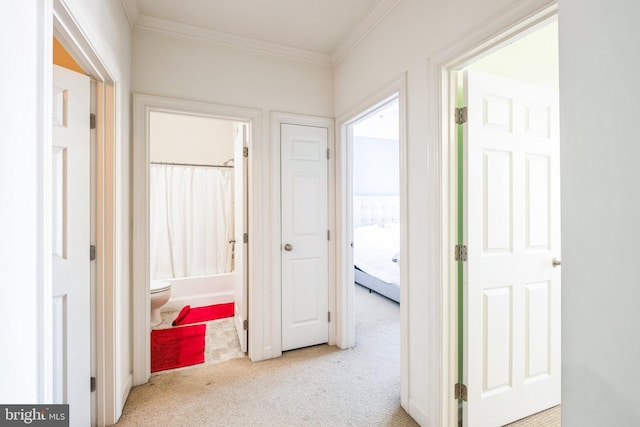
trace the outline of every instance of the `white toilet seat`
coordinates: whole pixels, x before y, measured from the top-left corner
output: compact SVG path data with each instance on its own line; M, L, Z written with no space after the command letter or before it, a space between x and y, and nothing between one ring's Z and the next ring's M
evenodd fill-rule
M150 288L150 293L153 294L163 292L171 289L171 282L163 281L151 281Z

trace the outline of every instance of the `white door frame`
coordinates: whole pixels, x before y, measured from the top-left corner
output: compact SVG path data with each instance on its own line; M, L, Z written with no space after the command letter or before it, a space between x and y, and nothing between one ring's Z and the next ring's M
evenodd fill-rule
M336 308L336 345L343 349L355 346L355 306L353 260L353 207L352 182L353 156L352 135L349 130L355 123L365 118L392 99L397 98L399 106L399 138L400 186L399 206L400 230L400 250L403 261L400 265L400 286L401 382L401 404L407 410L409 403L409 359L408 307L409 289L407 283L410 254L408 250L408 209L407 190L408 186L407 165L407 78L405 73L376 92L338 118L339 144L336 150L336 161L338 170L335 184L337 225L336 236L336 290L335 294Z
M249 358L255 361L270 357L265 357L264 331L260 324L263 317L263 304L265 289L263 269L266 262L264 258L262 212L266 211L262 198L264 178L263 173L263 154L260 142L262 134L262 112L259 110L200 102L147 95L134 94L133 99L133 288L133 385L145 384L150 379L150 299L148 283L150 279L149 264L149 137L149 114L154 111L192 115L248 123L250 127L248 169L248 230L249 238L248 257L249 261L248 276L249 284L248 307L249 331L248 336ZM252 328L250 321L255 321L258 327Z
M271 158L272 162L271 167L273 179L270 189L272 203L271 208L271 223L269 228L272 232L272 245L269 249L273 254L272 263L272 297L270 303L272 308L270 321L272 338L271 357L278 357L282 355L282 261L281 238L282 233L281 220L281 143L281 124L287 124L322 127L328 129L328 147L331 153L328 164L328 224L331 235L335 235L335 198L333 189L335 180L335 165L334 120L329 118L293 114L282 112L272 112L271 117L271 133L272 149ZM329 245L329 309L330 313L336 313L336 296L335 287L336 279L335 255L337 238L331 238ZM329 323L329 345L336 345L336 325L338 320Z
M109 70L107 63L95 50L91 42L66 5L64 0L53 0L52 34L56 37L82 68L87 73L96 81L96 184L90 191L95 193L96 207L96 281L95 285L96 301L95 311L96 327L92 332L95 337L96 373L97 421L98 425L108 425L114 423L120 410L119 405L124 403L118 395L116 365L116 297L115 281L116 273L116 235L115 224L116 186L116 121L117 111L116 92L117 80ZM45 105L51 105L51 90L45 90ZM48 329L44 332L46 341L51 342L52 330ZM51 149L46 155L45 165L50 165ZM50 208L45 209L45 218L52 218ZM49 297L51 282L45 282ZM50 114L44 125L51 127ZM45 251L50 258L48 245ZM46 171L44 176L51 176Z
M456 427L458 423L458 402L453 397L458 375L458 284L457 266L453 256L457 240L458 190L458 158L456 125L452 118L456 105L457 83L454 74L473 62L505 45L512 39L533 31L557 16L557 2L553 0L531 0L507 10L502 14L493 18L489 24L483 24L465 38L429 59L429 73L433 104L429 114L429 123L440 123L432 132L432 140L439 141L441 152L440 164L441 168L440 179L441 196L440 201L440 217L434 227L441 228L441 266L442 270L441 299L441 371L440 397L441 403L441 425Z

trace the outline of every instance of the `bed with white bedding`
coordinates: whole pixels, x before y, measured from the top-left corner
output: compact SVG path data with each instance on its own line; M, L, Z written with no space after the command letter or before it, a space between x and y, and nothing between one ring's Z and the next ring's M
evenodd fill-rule
M395 301L399 302L400 292L399 267L399 220L398 196L355 196L354 201L354 252L355 282Z

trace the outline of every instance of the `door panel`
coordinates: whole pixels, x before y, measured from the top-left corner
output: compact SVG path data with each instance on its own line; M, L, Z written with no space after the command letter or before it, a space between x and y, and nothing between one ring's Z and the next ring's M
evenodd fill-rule
M326 128L283 124L281 128L281 155L282 239L282 351L328 342L328 246L327 233L328 227L327 150L328 136Z
M234 145L234 261L235 301L234 316L235 324L242 351L247 352L248 331L244 327L244 321L248 319L247 315L248 311L248 269L247 250L248 243L244 243L244 235L248 230L247 218L248 200L247 157L244 157L244 148L248 146L248 125L239 123L237 136Z
M53 153L52 176L53 231L52 257L53 261L53 339L54 403L69 403L71 425L85 426L91 424L90 385L90 264L89 256L90 220L90 136L89 125L90 81L88 77L54 65L53 74Z
M465 298L463 375L468 395L463 417L465 426L500 426L560 403L560 272L552 264L553 257L560 257L559 152L557 91L535 87L512 81L469 71L465 83L465 100L469 115L464 134L464 171L465 197L464 226L468 251L468 261L464 264Z

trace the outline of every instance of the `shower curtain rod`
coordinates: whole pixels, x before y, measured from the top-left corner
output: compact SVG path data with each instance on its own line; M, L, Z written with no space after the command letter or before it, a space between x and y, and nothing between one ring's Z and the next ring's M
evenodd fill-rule
M213 165L199 164L183 163L161 162L150 162L150 164L157 165L179 166L199 167L220 168L232 168L235 166L231 165Z

